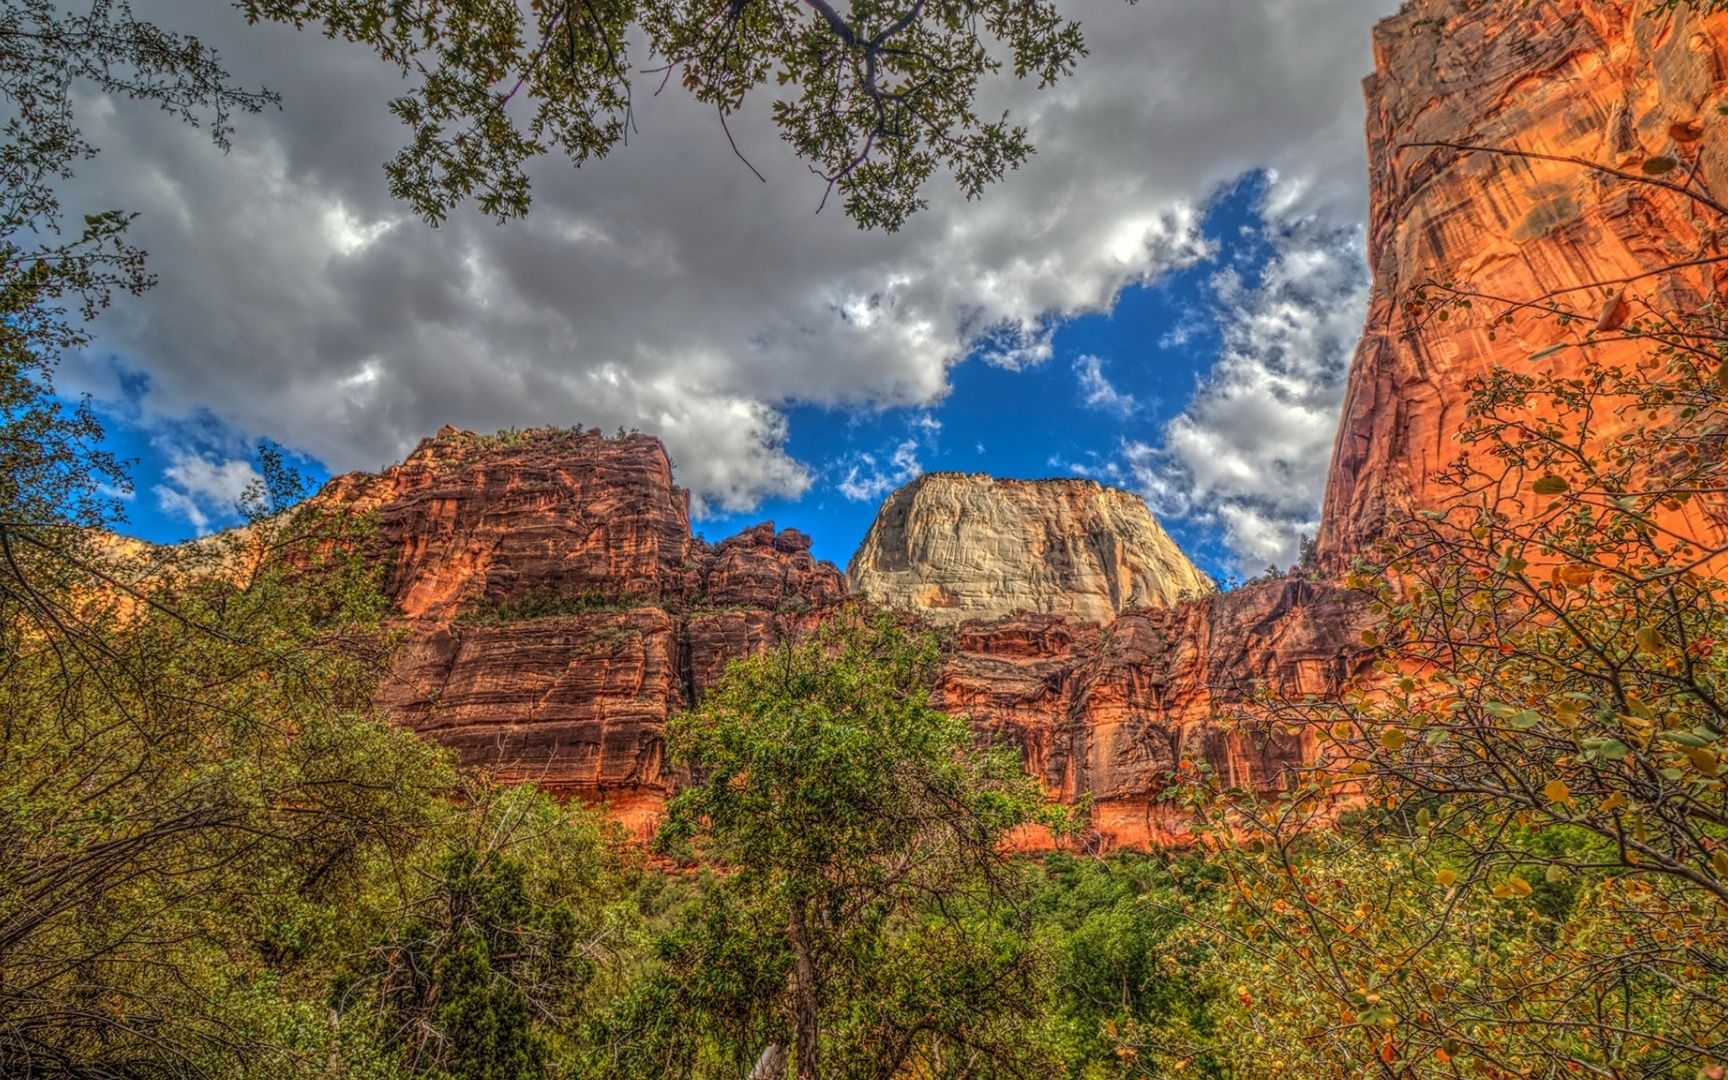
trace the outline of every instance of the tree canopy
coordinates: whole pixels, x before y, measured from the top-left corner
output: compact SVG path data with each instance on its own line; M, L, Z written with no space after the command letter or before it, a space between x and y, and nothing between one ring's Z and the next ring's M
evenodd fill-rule
M691 770L693 782L674 799L658 842L669 848L695 840L702 854L728 870L714 900L734 915L696 924L682 947L709 958L740 947L755 991L742 997L694 991L693 1005L718 1004L760 1042L739 1047L751 1062L791 1056L798 1077L989 1076L1037 1075L1038 1051L1018 1029L1034 1017L1036 954L1027 945L1020 872L1000 849L1011 829L1048 818L1042 796L1021 768L1018 752L976 747L967 724L930 706L936 646L885 618L833 620L806 641L782 645L761 658L735 662L701 707L674 720L667 733L672 760ZM701 973L699 988L728 969L722 965ZM732 942L714 942L701 927L721 930Z

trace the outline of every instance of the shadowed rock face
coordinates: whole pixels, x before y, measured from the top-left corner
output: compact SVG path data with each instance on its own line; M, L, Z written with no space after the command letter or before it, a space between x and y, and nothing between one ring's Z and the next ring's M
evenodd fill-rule
M1184 813L1160 797L1180 759L1203 760L1230 783L1265 789L1276 787L1285 771L1312 759L1306 741L1270 731L1248 731L1229 720L1259 686L1295 695L1328 692L1360 673L1369 659L1359 634L1368 621L1365 597L1325 585L1290 579L1217 594L1168 608L1130 611L1106 627L1048 615L1018 615L992 624L967 623L952 631L952 650L938 690L944 706L984 732L1024 748L1029 769L1051 794L1070 802L1087 795L1093 800L1092 832L1103 846L1150 846L1179 839L1188 827Z
M1214 586L1165 533L1139 497L1089 480L1001 480L978 474L935 473L921 477L888 496L848 570L848 580L858 596L894 608L917 611L939 625L1026 612L1061 614L1106 623L1128 608L1171 603L1212 592Z
M1375 30L1377 72L1366 81L1371 181L1369 243L1375 286L1365 335L1353 362L1324 508L1319 551L1332 566L1367 548L1389 517L1444 497L1432 476L1458 458L1461 447L1450 438L1463 423L1470 380L1499 364L1527 370L1531 357L1563 338L1561 326L1525 315L1489 339L1488 306L1480 302L1443 322L1403 306L1424 282L1448 282L1487 295L1527 301L1553 293L1595 318L1605 292L1577 287L1628 278L1721 250L1706 228L1718 220L1681 195L1571 163L1410 144L1443 142L1569 157L1638 174L1652 157L1698 160L1698 179L1719 195L1728 191L1728 118L1719 109L1728 93L1728 15L1650 18L1645 0L1543 0L1468 4L1452 0L1417 0ZM1728 263L1637 279L1623 285L1633 310L1649 300L1667 311L1687 311L1728 288ZM1592 353L1607 364L1630 361L1644 346L1609 343ZM1562 372L1582 358L1570 350L1539 361Z

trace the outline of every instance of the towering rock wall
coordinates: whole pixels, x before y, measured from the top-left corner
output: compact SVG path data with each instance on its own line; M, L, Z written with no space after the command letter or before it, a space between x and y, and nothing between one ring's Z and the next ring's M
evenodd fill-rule
M1266 728L1249 728L1235 721L1258 688L1296 696L1331 692L1359 674L1371 658L1359 635L1369 621L1366 597L1320 583L1290 579L1212 595L1166 608L1137 609L1104 626L1055 615L1019 615L993 622L967 622L947 632L949 651L938 689L943 706L987 734L1024 748L1028 768L1052 795L1070 802L1086 797L1092 804L1090 834L1100 846L1154 846L1180 838L1189 826L1187 812L1162 796L1182 758L1206 764L1230 784L1267 790L1279 785L1286 770L1313 760L1308 740Z
M1644 163L1660 156L1680 162L1669 178L1685 178L1694 164L1700 189L1728 195L1728 15L1650 17L1648 0L1415 0L1374 30L1377 70L1366 82L1371 188L1369 247L1375 279L1366 332L1352 366L1323 512L1320 553L1332 566L1366 548L1391 515L1444 498L1433 476L1457 458L1470 380L1498 364L1527 368L1531 357L1593 322L1608 296L1602 283L1616 283L1632 307L1647 301L1666 311L1685 311L1728 290L1728 263L1645 277L1660 267L1720 253L1723 221L1683 195L1590 168L1590 163L1642 176ZM1406 304L1429 281L1492 296L1569 305L1585 316L1571 327L1522 309L1509 327L1488 325L1502 306L1479 301L1444 320ZM1642 350L1635 344L1601 344L1590 354L1604 363L1623 363ZM1539 361L1564 371L1584 356L1568 350ZM1459 147L1519 151L1547 158L1515 156Z
M1377 284L1366 334L1353 366L1326 499L1321 554L1332 566L1369 545L1392 515L1442 496L1432 477L1456 457L1469 381L1498 363L1527 363L1567 330L1533 317L1490 330L1484 304L1443 321L1403 305L1423 282L1443 281L1518 300L1554 293L1587 312L1605 296L1579 286L1623 278L1629 295L1679 311L1725 291L1722 262L1649 278L1649 270L1719 252L1719 224L1679 195L1556 158L1575 158L1637 174L1651 156L1676 157L1710 189L1728 193L1728 117L1721 113L1728 67L1728 15L1648 19L1645 0L1415 0L1376 31L1378 71L1367 83L1372 171L1370 244ZM391 559L390 589L409 626L409 648L382 699L406 722L458 748L464 758L608 805L645 828L666 792L659 737L667 715L695 701L728 662L813 623L848 591L839 571L811 559L805 537L763 526L712 547L690 538L688 506L657 440L554 432L496 441L447 430L381 477L343 477L324 496L378 512L380 555ZM1356 597L1297 579L1178 601L1207 583L1143 511L1094 485L1016 483L936 476L893 495L851 569L859 592L940 622L947 652L938 692L945 706L1025 750L1028 767L1056 796L1092 799L1094 834L1102 843L1154 843L1182 830L1182 815L1160 797L1176 761L1203 760L1236 783L1268 787L1312 750L1289 735L1221 723L1258 683L1301 694L1334 689L1370 661L1358 634L1370 616ZM1549 157L1510 157L1460 146L1512 149ZM1629 351L1605 344L1597 357L1618 363Z
M810 556L807 536L763 524L712 547L692 538L687 495L673 484L669 459L658 440L642 435L609 440L597 432L539 431L501 439L446 429L380 476L356 474L335 479L319 497L327 503L376 514L376 554L388 565L387 590L405 620L407 641L379 699L402 722L454 748L465 763L493 767L505 778L538 782L557 792L605 803L626 823L643 830L655 818L667 792L659 739L667 716L697 698L731 659L763 649L789 630L813 626L816 609L846 595L839 570Z
M1027 612L1061 614L1103 623L1134 607L1163 606L1213 591L1214 586L1165 533L1138 496L1088 480L1000 480L980 474L933 473L921 477L888 496L847 571L854 593L885 606L918 611L941 625Z

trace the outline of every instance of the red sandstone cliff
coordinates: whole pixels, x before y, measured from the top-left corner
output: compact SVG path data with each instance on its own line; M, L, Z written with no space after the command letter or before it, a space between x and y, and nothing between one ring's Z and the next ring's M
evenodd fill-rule
M389 565L386 590L405 618L407 642L380 699L401 721L455 748L465 763L493 766L506 778L538 781L557 791L607 803L628 823L641 827L657 810L667 790L661 771L660 732L669 713L688 704L719 675L727 660L764 648L789 627L811 625L814 609L845 596L839 570L810 556L808 536L764 524L712 546L693 538L686 495L672 480L670 461L658 440L637 434L614 440L591 432L539 431L489 438L447 428L381 475L352 474L332 481L320 498L377 515L377 553Z
M1105 626L1054 615L1023 615L992 623L967 623L955 630L938 691L945 708L985 731L1025 748L1028 767L1053 795L1070 802L1086 796L1092 801L1091 831L1103 846L1150 845L1174 839L1187 828L1185 813L1160 797L1181 758L1206 762L1230 785L1275 787L1284 771L1310 760L1313 748L1301 740L1269 730L1245 730L1233 717L1258 686L1292 695L1330 692L1360 673L1368 658L1359 634L1368 621L1365 597L1327 585L1293 579L1244 588L1165 608L1132 610Z
M1592 283L1620 281L1631 308L1648 301L1665 311L1687 311L1728 288L1728 263L1645 277L1661 267L1721 252L1723 222L1681 194L1570 162L1414 144L1445 143L1571 158L1640 175L1652 157L1678 161L1670 176L1684 179L1696 164L1696 184L1721 196L1728 188L1728 15L1651 17L1646 0L1501 0L1489 3L1416 0L1374 30L1377 70L1366 82L1371 186L1369 249L1375 281L1366 332L1353 362L1324 507L1319 549L1332 566L1366 548L1389 516L1443 497L1432 476L1457 458L1469 380L1497 365L1519 366L1578 329L1521 310L1511 326L1489 327L1493 304L1479 303L1444 320L1406 304L1429 281L1523 302L1540 298L1570 307L1593 325L1608 295ZM1636 343L1595 345L1590 355L1605 363L1625 362L1646 348ZM1564 372L1586 355L1570 349L1539 361Z
M1636 172L1652 155L1677 157L1715 189L1728 179L1728 117L1721 115L1728 65L1728 15L1650 20L1639 2L1417 0L1376 30L1378 72L1367 82L1372 180L1370 246L1377 286L1366 333L1352 369L1326 500L1321 552L1334 565L1368 545L1388 517L1437 496L1432 475L1455 458L1468 380L1497 363L1527 362L1561 335L1553 322L1526 318L1490 337L1486 318L1466 312L1444 322L1403 305L1423 282L1446 281L1514 300L1567 289L1584 311L1603 297L1577 288L1603 279L1637 278L1628 291L1682 309L1723 290L1720 266L1650 279L1639 274L1716 249L1718 238L1682 197L1570 163L1407 144L1445 142L1568 156ZM500 441L447 430L383 476L341 478L325 496L377 511L382 552L393 561L389 587L410 626L409 648L383 699L406 722L456 747L465 759L611 805L639 825L649 821L665 794L658 735L669 712L693 702L729 662L814 619L846 591L838 571L811 558L804 537L762 526L713 547L691 539L688 506L657 440L546 432ZM1233 781L1264 786L1311 749L1272 732L1256 733L1217 723L1257 680L1297 693L1329 690L1366 663L1357 633L1367 614L1347 593L1289 580L1093 623L1049 614L948 627L949 655L938 690L947 707L1025 748L1029 767L1058 796L1094 800L1094 829L1104 843L1149 843L1181 829L1181 816L1158 798L1174 761L1203 758Z

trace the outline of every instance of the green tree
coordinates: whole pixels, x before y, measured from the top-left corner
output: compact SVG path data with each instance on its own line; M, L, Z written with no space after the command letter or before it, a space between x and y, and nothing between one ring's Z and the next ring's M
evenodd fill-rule
M936 647L886 619L869 622L839 619L808 639L735 664L699 708L675 720L667 732L672 760L692 773L692 784L675 798L658 842L667 848L691 841L724 869L703 906L667 950L700 968L697 1007L715 1007L741 1035L763 1041L733 1045L733 1056L763 1077L783 1075L789 1050L799 1078L1036 1074L1026 1023L1035 1013L1037 966L1022 906L1022 869L1000 850L1011 829L1051 817L1013 751L977 748L967 724L930 706ZM688 1051L676 1064L688 1075L700 1062Z
M1204 855L1120 853L1106 858L1077 858L1058 851L1044 858L1045 877L1033 902L1037 923L1054 959L1049 1024L1070 1078L1086 1080L1108 1076L1155 1077L1180 1060L1190 1076L1219 1076L1216 1060L1205 1047L1217 1038L1212 990L1198 975L1215 948L1190 932L1194 920L1216 915L1220 874Z
M453 778L443 754L372 715L370 700L384 646L374 566L328 542L339 525L307 513L259 521L245 533L182 550L64 560L61 579L35 582L26 602L8 607L0 631L0 1072L22 1076L237 1075L271 1055L267 1023L251 1005L267 980L330 941L333 913L356 901L377 864L404 857L438 820Z
M577 1023L601 957L600 944L616 921L606 901L619 869L603 830L586 812L563 808L532 787L505 788L471 780L463 785L465 808L449 822L449 833L417 856L427 885L409 890L401 916L384 925L383 939L369 950L373 961L353 973L349 999L374 998L380 1009L384 1040L410 1074L455 1080L516 1080L551 1075L564 1055L565 1033Z

